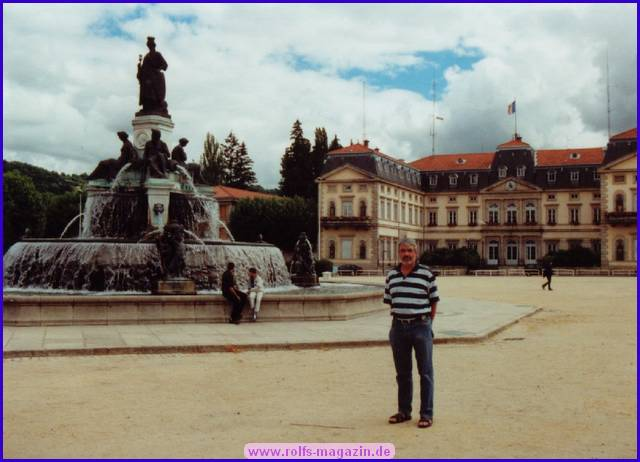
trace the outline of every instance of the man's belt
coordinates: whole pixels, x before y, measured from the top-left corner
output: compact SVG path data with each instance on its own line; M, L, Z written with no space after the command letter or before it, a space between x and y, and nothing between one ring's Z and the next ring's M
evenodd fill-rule
M425 320L430 316L427 314L421 314L423 315L419 315L412 317L400 317L396 315L393 315L393 320L408 324L408 323L421 321Z

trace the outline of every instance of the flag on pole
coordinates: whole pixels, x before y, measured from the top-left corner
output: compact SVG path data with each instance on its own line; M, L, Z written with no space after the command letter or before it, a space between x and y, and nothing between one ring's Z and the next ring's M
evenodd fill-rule
M508 105L508 114L510 115L515 113L516 111L516 104L515 99L513 102Z

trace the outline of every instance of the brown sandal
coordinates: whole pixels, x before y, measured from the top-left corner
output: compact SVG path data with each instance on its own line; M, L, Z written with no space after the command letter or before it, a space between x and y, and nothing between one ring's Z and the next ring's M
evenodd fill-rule
M411 420L411 416L406 414L402 413L399 412L389 417L388 422L388 423L393 424L401 423L406 421Z
M429 418L421 418L418 422L418 428L428 428L432 426L433 424L433 419Z

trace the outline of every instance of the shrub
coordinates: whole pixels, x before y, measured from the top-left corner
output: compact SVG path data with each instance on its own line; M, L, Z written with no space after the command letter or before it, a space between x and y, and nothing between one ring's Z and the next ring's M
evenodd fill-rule
M331 272L333 269L333 263L331 260L325 259L321 259L317 261L316 260L315 266L316 272L318 276L322 276L323 271L324 272Z

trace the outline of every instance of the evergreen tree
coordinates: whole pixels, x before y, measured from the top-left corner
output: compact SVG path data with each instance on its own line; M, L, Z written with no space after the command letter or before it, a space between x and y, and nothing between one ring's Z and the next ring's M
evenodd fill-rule
M316 128L315 133L315 139L313 149L311 153L312 161L313 176L314 180L321 174L322 168L326 160L329 149L328 146L328 139L326 131L324 128Z
M311 156L311 146L309 140L305 138L303 132L300 121L297 119L293 125L290 137L292 143L287 148L281 160L281 175L280 188L283 194L290 197L297 196L308 198L314 197L315 185L313 182L313 164Z
M331 143L328 149L330 151L336 150L341 148L343 147L340 143L338 138L337 135L334 135L334 138Z
M232 163L232 167L230 167L230 176L228 184L233 187L246 188L253 186L257 183L255 174L252 168L253 162L248 153L244 142L242 142L234 152L234 158Z
M207 182L212 185L218 185L223 183L223 181L225 170L225 166L220 145L212 134L208 133L207 132L204 143L204 153L201 155L200 164L202 168L202 175Z

